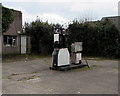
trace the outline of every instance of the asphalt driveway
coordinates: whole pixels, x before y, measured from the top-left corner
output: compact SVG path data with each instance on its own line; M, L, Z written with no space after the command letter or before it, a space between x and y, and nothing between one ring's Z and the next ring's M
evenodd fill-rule
M118 94L118 61L116 60L97 60L93 58L93 59L88 60L88 62L91 67L90 69L88 68L84 68L74 69L67 71L61 71L49 70L49 68L51 64L51 57L45 57L47 58L43 58L32 60L26 60L10 62L3 63L2 68L3 70L2 75L2 86L3 94Z

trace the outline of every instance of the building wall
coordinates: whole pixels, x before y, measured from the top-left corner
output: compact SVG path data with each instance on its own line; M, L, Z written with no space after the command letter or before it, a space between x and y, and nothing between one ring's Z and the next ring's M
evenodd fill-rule
M2 53L5 54L19 54L20 52L20 34L19 36L18 32L22 32L22 15L21 11L18 11L14 10L13 15L14 15L14 19L12 23L10 25L7 31L3 33L3 39L2 37L3 41ZM4 36L8 36L6 35L13 36L17 36L17 45L15 46L5 46L4 43L4 39L3 40L4 37Z
M20 52L20 36L17 36L17 46L4 46L3 44L2 50L2 54L19 54Z
M106 19L104 18L106 18L112 21L119 30L120 30L120 16L114 16L112 17L104 17L103 16L102 21Z

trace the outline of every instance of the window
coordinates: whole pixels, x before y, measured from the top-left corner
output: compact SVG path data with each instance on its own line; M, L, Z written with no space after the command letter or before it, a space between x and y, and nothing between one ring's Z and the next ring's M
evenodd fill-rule
M5 35L4 38L4 45L7 46L16 46L17 44L17 36L11 36Z

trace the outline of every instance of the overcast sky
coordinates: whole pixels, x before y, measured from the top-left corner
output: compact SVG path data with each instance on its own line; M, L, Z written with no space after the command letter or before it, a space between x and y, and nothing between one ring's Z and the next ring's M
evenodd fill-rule
M44 1L38 0L22 0L18 1L14 0L9 0L9 3L8 0L3 0L2 4L3 6L11 8L17 10L22 11L23 15L23 25L25 21L26 22L30 22L36 19L37 18L39 18L44 21L48 20L49 23L58 23L63 24L73 20L76 19L80 20L84 18L89 18L89 20L99 20L103 17L112 16L117 16L118 14L118 0L65 0L58 0L60 1L54 0L42 0Z

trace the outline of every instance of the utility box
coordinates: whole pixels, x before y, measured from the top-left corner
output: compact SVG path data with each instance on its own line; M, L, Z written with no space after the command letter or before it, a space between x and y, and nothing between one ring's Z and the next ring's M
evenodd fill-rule
M71 48L71 63L74 64L80 64L81 63L82 55L81 51L83 50L82 47L82 42L74 42L76 43L72 43Z
M81 52L82 50L82 42L76 42L72 44L71 47L71 52Z
M79 64L82 59L82 54L80 53L71 53L71 64Z

